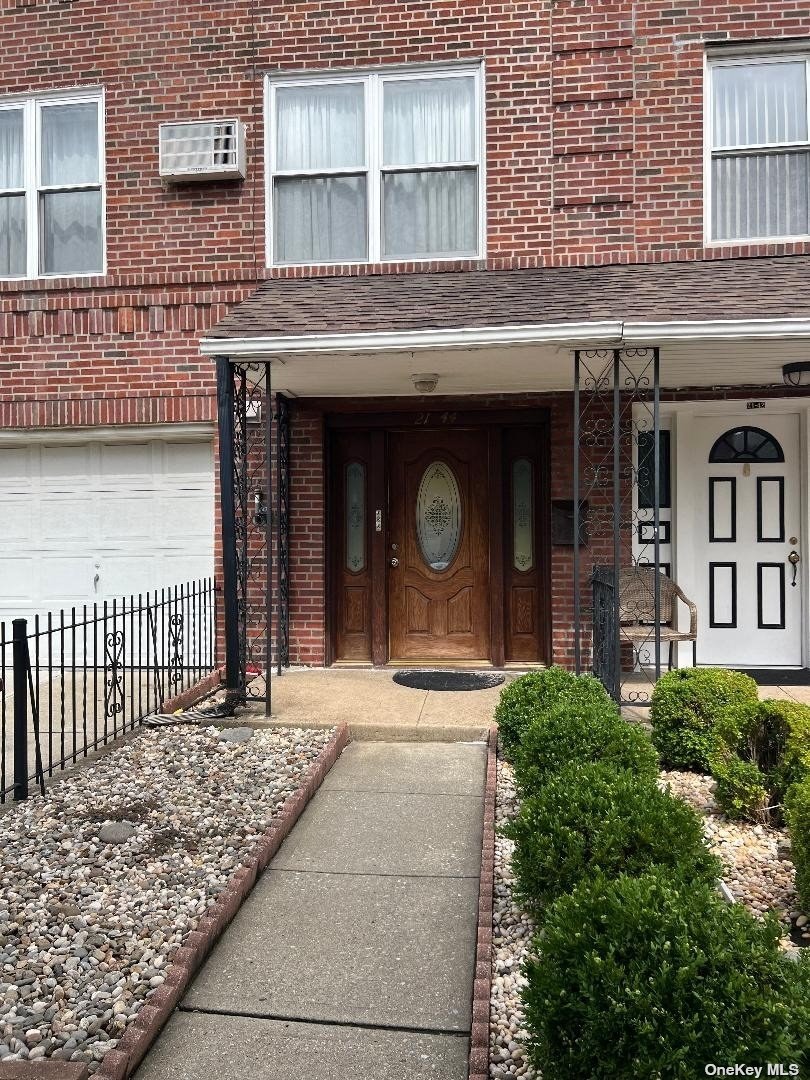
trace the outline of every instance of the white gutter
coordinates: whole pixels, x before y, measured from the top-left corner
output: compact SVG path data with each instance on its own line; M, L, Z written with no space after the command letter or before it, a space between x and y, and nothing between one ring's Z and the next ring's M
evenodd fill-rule
M366 353L380 351L414 351L422 349L463 348L504 345L615 346L626 344L651 346L667 342L713 341L720 340L752 341L777 338L810 339L810 319L755 319L737 320L645 322L625 321L593 321L476 328L458 328L400 331L312 334L291 336L202 339L199 349L204 356L225 355L234 358L311 353Z

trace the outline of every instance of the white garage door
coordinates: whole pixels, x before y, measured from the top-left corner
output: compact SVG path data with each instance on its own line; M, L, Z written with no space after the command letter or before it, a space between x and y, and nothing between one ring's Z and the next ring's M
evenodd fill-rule
M182 583L214 574L214 469L211 438L160 439L148 431L136 441L100 437L58 442L0 443L0 620L69 608Z

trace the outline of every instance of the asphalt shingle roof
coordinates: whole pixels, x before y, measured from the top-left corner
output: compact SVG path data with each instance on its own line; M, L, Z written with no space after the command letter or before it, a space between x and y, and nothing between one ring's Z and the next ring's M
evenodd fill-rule
M637 264L597 267L398 274L268 280L205 335L211 338L276 337L316 334L401 331L612 320L652 321L781 318L810 318L810 255L654 264Z

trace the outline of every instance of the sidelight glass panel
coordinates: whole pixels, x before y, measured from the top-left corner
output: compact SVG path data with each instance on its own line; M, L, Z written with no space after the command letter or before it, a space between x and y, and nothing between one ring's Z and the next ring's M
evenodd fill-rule
M346 567L351 572L357 573L364 569L366 564L366 546L365 465L355 462L346 466Z
M516 570L525 572L531 570L534 564L533 541L533 469L531 461L522 458L514 461L512 468L513 549L513 563Z
M418 489L416 509L416 526L418 541L424 561L431 570L441 572L448 568L457 554L462 528L460 492L456 478L449 465L441 461L435 461L425 470Z

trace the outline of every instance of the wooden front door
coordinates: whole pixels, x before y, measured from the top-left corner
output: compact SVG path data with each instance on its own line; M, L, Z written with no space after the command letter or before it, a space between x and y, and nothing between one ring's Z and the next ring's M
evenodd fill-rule
M458 661L490 661L490 633L489 479L487 441L480 430L391 432L389 448L389 524L387 542L389 653L391 662Z

